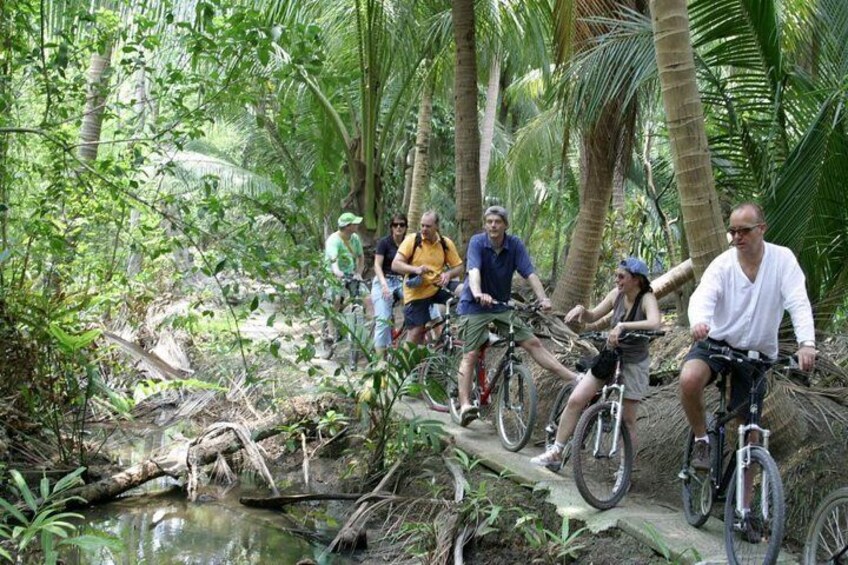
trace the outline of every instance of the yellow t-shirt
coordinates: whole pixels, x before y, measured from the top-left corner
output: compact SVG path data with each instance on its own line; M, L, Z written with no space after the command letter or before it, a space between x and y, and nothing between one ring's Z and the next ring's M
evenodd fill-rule
M461 265L462 261L453 242L448 238L444 238L447 249L446 254L439 239L431 243L422 237L420 246L415 250L416 233L407 235L398 248L398 253L402 254L411 266L427 265L432 271L425 275L422 284L413 288L403 285L404 303L407 304L412 301L431 297L437 293L439 287L435 285L443 271Z

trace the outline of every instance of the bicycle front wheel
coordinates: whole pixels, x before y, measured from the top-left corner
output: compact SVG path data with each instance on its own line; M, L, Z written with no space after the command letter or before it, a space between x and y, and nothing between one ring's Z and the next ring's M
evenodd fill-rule
M695 441L694 435L690 430L685 446L682 472L683 476L682 493L683 507L687 522L696 528L702 526L709 518L713 503L713 488L709 471L700 471L693 468L691 463ZM715 435L710 438L715 440Z
M629 488L633 462L633 450L629 431L622 420L617 443L615 440L615 422L612 401L591 405L582 415L577 425L572 442L572 462L575 482L579 492L586 502L597 509L604 510L614 507L623 497Z
M731 564L771 564L776 563L784 533L785 505L782 481L776 464L768 452L763 448L756 446L751 449L749 466L744 469L738 467L734 472L728 489L725 510L725 542L728 559ZM736 505L737 473L741 470L744 474L743 483L751 489L748 506L749 510L743 513Z
M844 487L833 492L822 501L816 509L805 540L803 563L809 565L848 563L848 487Z
M521 364L513 363L512 375L503 375L504 379L500 384L497 401L495 419L499 437L504 448L510 451L516 452L523 448L530 439L537 416L537 391L532 375L528 368Z
M458 373L461 356L459 350L440 350L431 354L418 369L419 382L424 400L431 409L440 412L447 412L450 408L451 394L456 395Z

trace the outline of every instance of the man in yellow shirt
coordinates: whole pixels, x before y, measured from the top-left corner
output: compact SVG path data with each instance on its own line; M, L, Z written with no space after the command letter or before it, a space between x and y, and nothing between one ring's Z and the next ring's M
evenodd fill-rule
M427 211L421 216L420 233L408 235L400 245L392 265L392 270L406 276L403 288L405 325L408 329L407 340L421 345L426 330L425 325L431 319L430 308L433 304L444 304L452 295L447 289L449 282L462 273L462 261L453 242L439 233L439 219L436 211Z

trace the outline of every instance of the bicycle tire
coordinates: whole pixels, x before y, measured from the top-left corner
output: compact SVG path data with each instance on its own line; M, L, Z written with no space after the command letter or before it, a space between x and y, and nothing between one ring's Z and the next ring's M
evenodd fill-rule
M575 387L570 384L566 384L560 390L550 410L545 428L545 450L551 447L555 441L561 415L566 407L569 398Z
M418 375L423 398L428 407L435 411L446 412L450 411L451 396L456 389L456 384L461 356L459 350L447 351L443 349L433 353L421 364Z
M504 375L504 379L500 384L497 397L495 419L498 435L504 448L509 451L516 452L522 449L531 438L537 416L537 390L530 370L521 363L513 363L511 376Z
M348 365L351 371L356 370L362 353L361 350L365 341L364 337L367 331L363 309L361 305L354 303L349 303L343 309L343 318L346 324L344 340L348 348L347 355Z
M743 564L776 564L783 538L785 521L785 503L782 481L776 464L770 454L763 447L756 446L751 449L751 462L747 471L752 472L753 496L751 502L751 526L761 537L759 541L751 542L743 539L742 532L737 528L736 505L736 476L738 469L734 471L727 493L724 516L725 543L728 560L732 565ZM766 493L766 509L762 495L764 489Z
M805 538L804 550L802 562L806 565L833 564L848 564L848 487L843 487L832 492L819 504L815 511Z
M691 467L692 452L694 447L695 435L690 431L686 440L684 451L683 470L687 475L682 484L681 492L684 512L687 521L692 527L700 528L709 518L714 501L713 487L709 471L699 472L690 471Z
M633 464L633 455L632 442L626 425L622 420L619 437L619 447L614 457L609 457L615 424L612 419L613 402L605 402L590 406L583 414L578 422L572 442L572 463L575 483L583 499L592 506L600 510L606 510L615 506L624 496L629 488ZM595 454L596 439L599 447L599 455ZM622 474L619 482L618 472Z

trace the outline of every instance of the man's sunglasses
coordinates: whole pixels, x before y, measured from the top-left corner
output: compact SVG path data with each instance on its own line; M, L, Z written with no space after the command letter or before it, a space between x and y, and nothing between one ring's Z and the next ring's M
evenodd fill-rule
M730 227L727 229L727 233L732 237L735 237L737 234L741 236L745 236L749 234L752 230L763 225L765 225L761 223L752 226L736 228Z
M401 227L406 228L408 224L404 223L391 223L391 227Z

